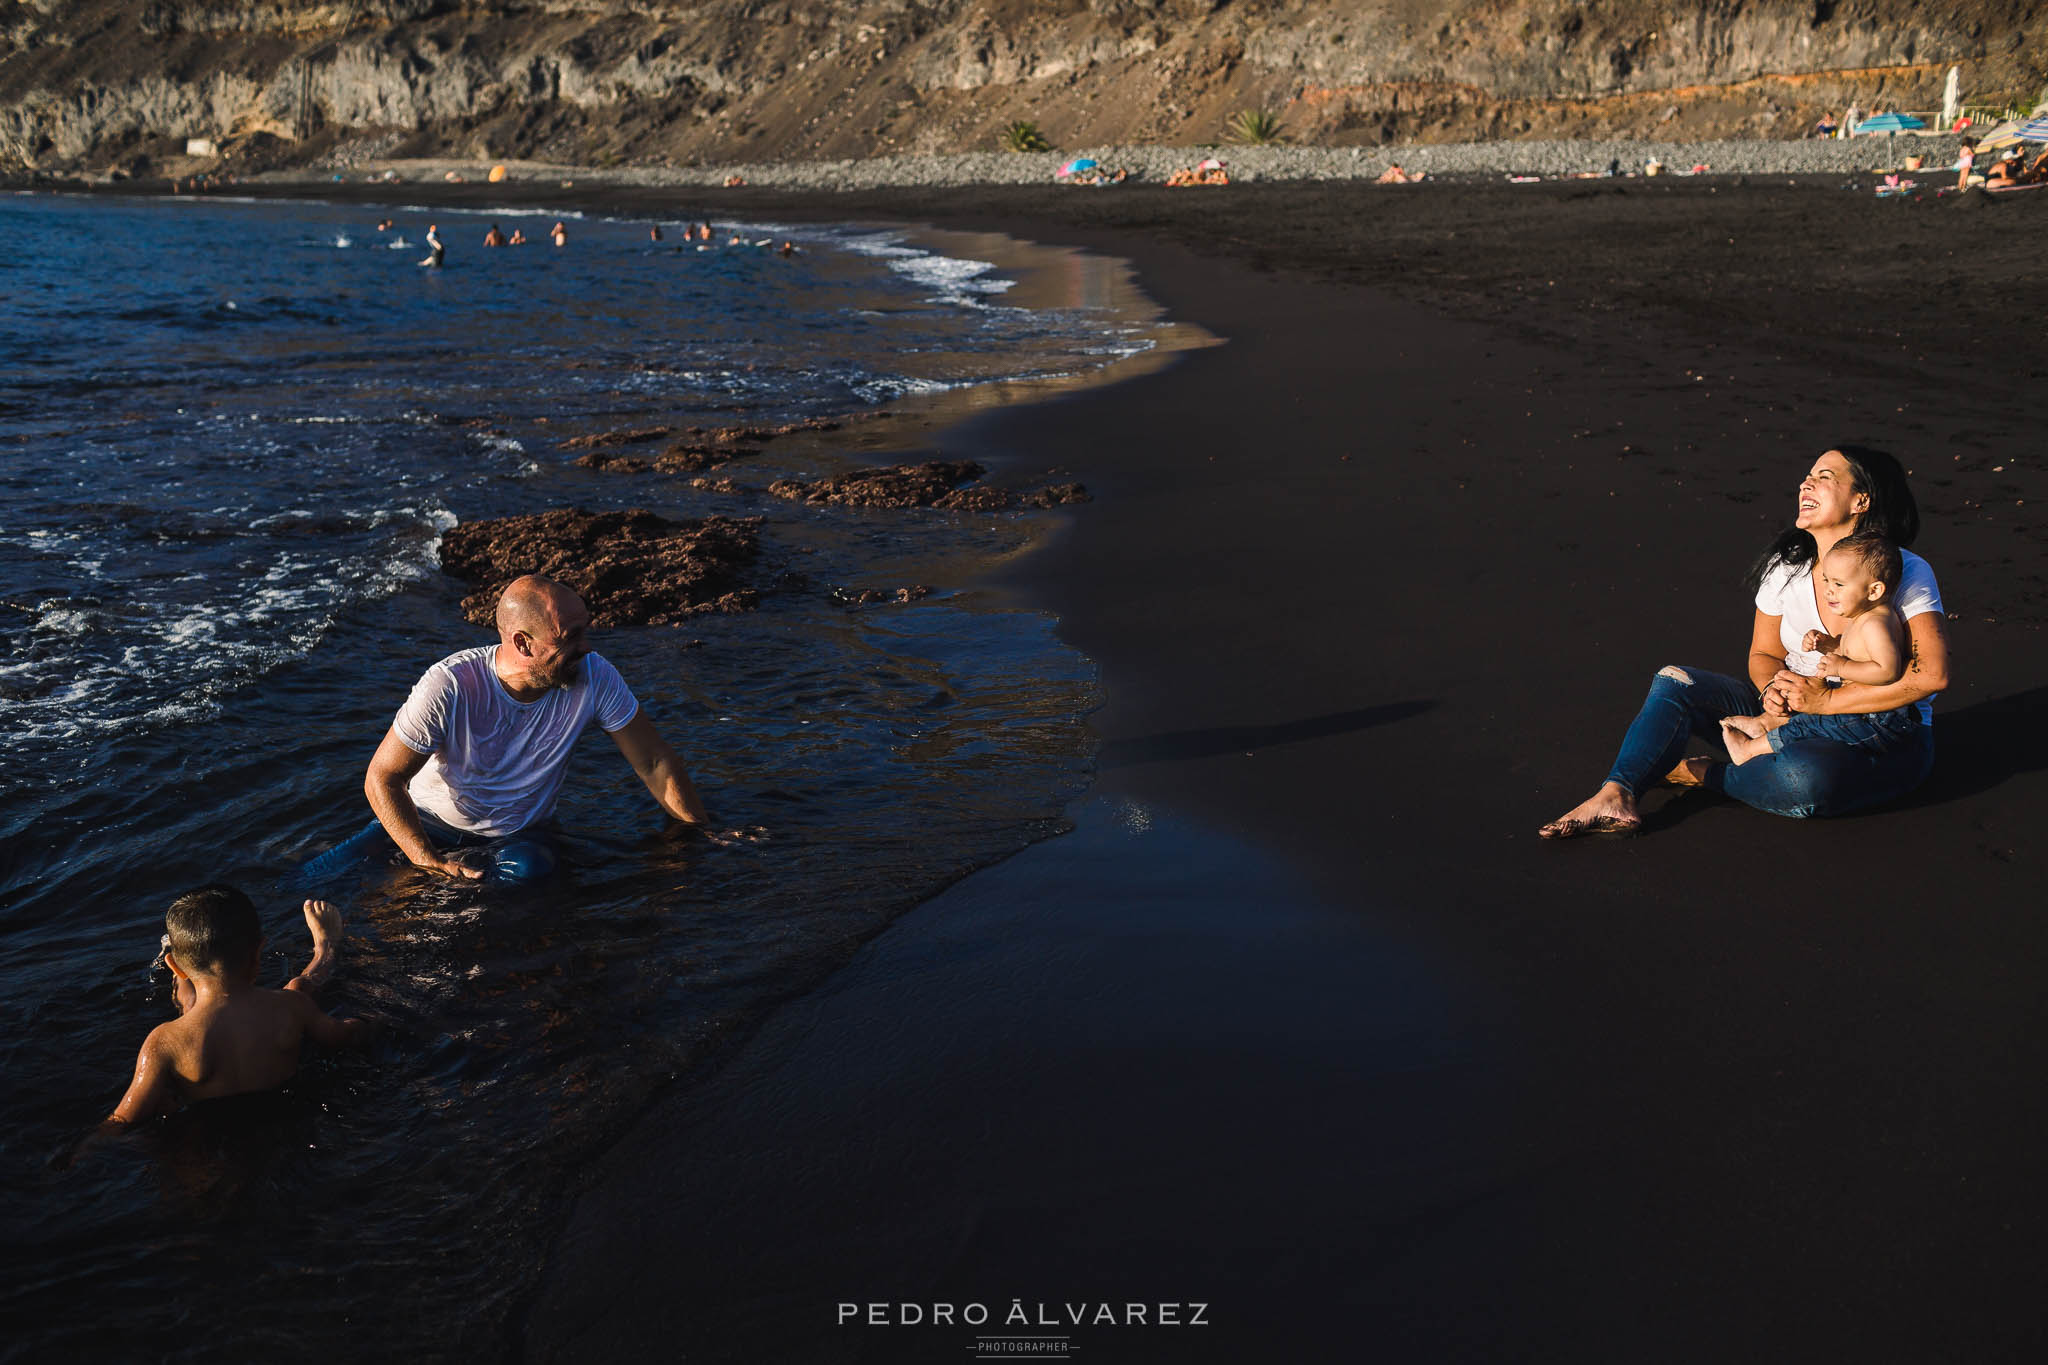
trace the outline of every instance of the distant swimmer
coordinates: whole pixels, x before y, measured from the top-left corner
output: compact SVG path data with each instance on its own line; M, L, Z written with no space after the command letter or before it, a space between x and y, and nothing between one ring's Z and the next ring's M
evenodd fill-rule
M391 230L394 224L394 220L388 218L379 222L376 226L376 231L381 232L385 232Z
M459 854L464 848L523 834L545 837L573 746L592 720L609 735L660 807L683 825L702 827L709 818L676 753L658 733L617 670L588 643L589 612L575 593L548 578L528 574L506 587L495 608L499 643L461 651L431 666L415 686L370 762L364 786L371 807L392 841L414 866L455 877L478 878L482 870Z
M784 239L779 248L779 253L782 257L787 258L792 256L797 253L798 249L793 242Z
M493 224L485 236L483 244L488 248L506 246L506 239L497 225Z
M699 240L708 242L712 239L713 231L711 224L706 220L697 227L695 235Z
M567 242L567 234L565 225L559 221L550 229L550 234L556 247L565 247Z
M523 231L516 226L514 232L509 240L508 245L513 246L528 244L528 239L524 236Z
M418 263L424 267L437 268L443 265L445 249L437 234L437 225L430 224L425 239L430 251L430 255Z
M649 239L654 242L659 242L663 240L660 225L656 224L649 227Z

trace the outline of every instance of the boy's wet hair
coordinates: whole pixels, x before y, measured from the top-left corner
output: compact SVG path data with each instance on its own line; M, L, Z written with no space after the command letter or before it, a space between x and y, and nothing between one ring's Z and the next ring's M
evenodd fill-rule
M184 969L215 973L253 961L263 937L257 909L242 891L224 884L211 884L178 896L165 915L171 951Z
M1903 571L1902 555L1899 546L1884 536L1872 533L1860 533L1843 538L1829 553L1847 553L1858 560L1873 580L1883 584L1887 598L1896 593Z

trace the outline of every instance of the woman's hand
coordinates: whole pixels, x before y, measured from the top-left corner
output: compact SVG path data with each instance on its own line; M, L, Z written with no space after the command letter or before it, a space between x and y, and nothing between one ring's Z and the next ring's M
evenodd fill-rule
M1828 712L1831 694L1822 677L1804 675L1788 670L1779 670L1766 691L1766 707L1777 714L1824 714Z

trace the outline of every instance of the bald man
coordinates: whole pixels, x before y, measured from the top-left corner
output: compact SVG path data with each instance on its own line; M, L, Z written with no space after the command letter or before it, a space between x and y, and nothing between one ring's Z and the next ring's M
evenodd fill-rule
M507 586L495 610L500 642L456 653L430 667L415 687L371 760L365 782L366 797L384 829L413 865L448 875L475 878L482 872L443 850L513 836L551 818L571 748L592 719L609 734L662 809L684 824L701 825L709 818L676 754L654 729L616 669L587 645L588 612L576 594L547 578L530 574Z

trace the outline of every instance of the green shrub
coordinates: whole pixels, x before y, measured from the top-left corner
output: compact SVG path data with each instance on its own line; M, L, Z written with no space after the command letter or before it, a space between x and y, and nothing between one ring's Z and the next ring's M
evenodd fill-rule
M1003 134L1004 145L1011 151L1024 153L1052 151L1051 145L1041 133L1034 121L1018 120L1008 125Z
M1281 140L1283 129L1279 116L1271 111L1246 109L1233 114L1227 123L1228 135L1233 142L1255 145L1268 144Z

